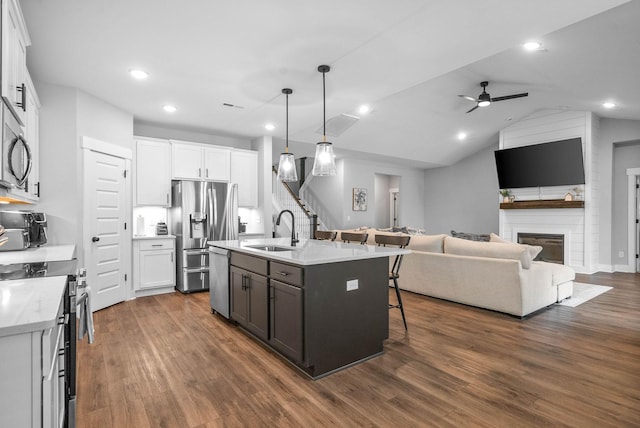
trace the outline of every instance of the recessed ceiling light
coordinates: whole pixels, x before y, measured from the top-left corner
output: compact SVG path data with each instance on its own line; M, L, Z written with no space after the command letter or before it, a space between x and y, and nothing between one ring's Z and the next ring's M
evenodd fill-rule
M534 41L529 41L523 44L523 48L528 51L534 51L539 50L542 48L542 44L540 42Z
M168 113L173 113L177 111L177 109L175 106L171 105L164 105L163 108L164 111Z
M133 77L140 80L145 79L150 75L146 72L142 70L138 69L131 69L130 71L129 69L129 74Z
M271 123L268 123L264 125L265 129L269 131L273 131L275 129L275 125Z
M611 109L616 107L616 104L612 102L605 102L604 104L603 102L603 107L608 108L606 109Z
M457 139L461 141L465 140L467 138L467 134L464 132L459 132L457 135Z
M362 105L358 108L358 112L363 115L366 114L370 111L370 107L367 105Z

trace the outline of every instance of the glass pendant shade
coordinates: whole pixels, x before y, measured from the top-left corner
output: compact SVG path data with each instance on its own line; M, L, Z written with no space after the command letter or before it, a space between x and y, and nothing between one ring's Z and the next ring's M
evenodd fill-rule
M314 176L335 176L337 172L336 167L332 143L326 141L326 100L325 73L330 72L330 67L327 65L319 65L318 70L323 75L323 141L317 143L312 174Z
M289 182L298 181L297 171L295 164L295 158L293 154L289 153L288 140L288 96L293 92L290 88L282 89L282 93L286 95L286 139L285 152L280 154L277 178L282 181Z
M317 142L314 163L312 171L312 175L317 176L335 176L337 172L336 167L332 143L328 142Z
M278 169L277 178L282 181L289 182L298 181L298 178L295 163L295 159L293 153L281 153L280 156Z

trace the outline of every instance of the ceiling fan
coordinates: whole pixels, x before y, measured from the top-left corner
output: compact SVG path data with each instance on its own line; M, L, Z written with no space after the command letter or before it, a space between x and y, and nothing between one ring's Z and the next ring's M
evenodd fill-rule
M486 92L486 88L490 82L484 81L479 84L482 88L482 93L476 98L464 95L457 95L460 97L478 103L473 107L465 113L469 113L480 107L484 107L489 105L493 102L501 101L528 96L528 93L523 93L504 96L498 97L491 97L489 93Z

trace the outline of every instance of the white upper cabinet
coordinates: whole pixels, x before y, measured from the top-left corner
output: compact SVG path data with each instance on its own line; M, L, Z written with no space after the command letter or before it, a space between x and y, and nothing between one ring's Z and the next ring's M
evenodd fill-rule
M1 54L2 64L1 68L2 74L1 93L2 97L22 125L25 125L27 102L26 59L26 49L30 42L23 16L19 6L16 0L1 0L2 53Z
M229 181L230 179L230 150L226 149L206 147L203 153L204 164L203 167L204 180Z
M185 143L172 141L172 177L175 179L183 179L221 181L229 181L230 177L230 150L217 147L211 147L206 145Z
M168 142L158 141L136 140L135 198L135 204L139 206L170 206L171 183L171 147Z
M258 207L258 153L254 151L242 150L235 150L231 152L231 182L238 184L238 206L243 207Z

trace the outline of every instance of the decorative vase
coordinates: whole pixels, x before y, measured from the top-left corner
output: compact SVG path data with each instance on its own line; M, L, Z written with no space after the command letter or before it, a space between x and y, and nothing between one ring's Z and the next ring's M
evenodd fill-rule
M503 196L503 203L508 203L512 202L512 200L510 196Z

